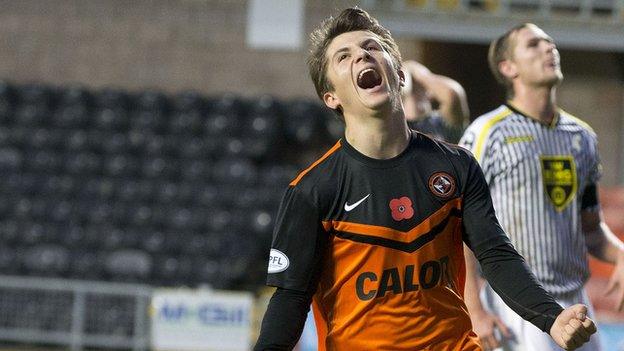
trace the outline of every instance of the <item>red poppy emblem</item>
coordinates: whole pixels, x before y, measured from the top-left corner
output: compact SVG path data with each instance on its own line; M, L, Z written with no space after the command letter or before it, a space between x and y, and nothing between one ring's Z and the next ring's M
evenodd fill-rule
M392 218L397 221L400 221L404 219L409 219L413 217L414 213L412 206L412 201L407 197L402 197L398 199L392 199L389 204L389 206L392 212Z
M429 187L432 192L437 196L443 198L447 198L454 195L455 189L455 181L453 177L447 173L443 172L439 172L432 175L429 179Z

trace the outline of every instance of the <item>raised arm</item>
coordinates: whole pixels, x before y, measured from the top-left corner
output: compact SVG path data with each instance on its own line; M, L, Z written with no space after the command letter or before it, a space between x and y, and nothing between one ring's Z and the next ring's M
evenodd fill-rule
M439 109L440 113L444 119L450 126L462 128L466 127L468 123L469 111L466 94L463 88L457 81L445 76L432 73L427 67L415 61L409 60L403 63L403 68L406 74L411 80L411 87L408 83L409 94L412 99L435 99L439 104Z

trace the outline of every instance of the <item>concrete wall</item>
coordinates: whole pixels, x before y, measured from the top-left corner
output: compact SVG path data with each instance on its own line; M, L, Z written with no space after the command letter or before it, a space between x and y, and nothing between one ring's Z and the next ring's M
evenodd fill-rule
M113 86L134 90L154 88L170 92L192 89L208 95L227 91L248 96L255 96L266 93L285 98L297 96L315 97L305 64L306 51L252 50L245 46L247 0L0 0L0 78L18 82L41 82L53 84L80 83L94 88ZM566 79L560 90L561 105L593 125L600 137L605 169L604 183L609 186L623 181L624 173L622 136L624 108L624 67L616 61L622 55L577 52L563 58ZM474 65L485 65L485 59L466 66L464 46L450 46L427 57L426 50L431 49L416 38L400 37L398 41L404 58L422 59L437 68L447 66L449 74L462 82L467 90L475 91L475 106L483 109L490 100L494 106L498 99L491 86L479 84L486 77ZM305 34L330 13L358 2L354 0L307 0L305 7Z
M100 0L55 0L49 1L25 0L21 1L2 1L0 16L0 32L2 37L0 51L0 71L2 76L18 81L41 81L58 83L79 82L93 87L118 86L130 89L153 87L170 91L194 89L207 93L229 91L259 94L268 90L272 93L303 95L310 93L299 81L305 79L304 54L300 52L258 52L245 48L246 0L221 1L163 0L148 1Z
M16 1L2 0L0 4L0 76L21 82L40 81L59 84L77 82L93 87L117 86L129 89L157 88L169 91L193 89L206 93L215 93L229 91L247 95L269 93L281 96L315 96L305 65L306 51L265 50L259 51L245 47L245 31L248 1L242 0L103 0L22 0ZM333 10L350 5L356 1L309 1L306 7L306 33ZM405 44L406 50L414 46Z

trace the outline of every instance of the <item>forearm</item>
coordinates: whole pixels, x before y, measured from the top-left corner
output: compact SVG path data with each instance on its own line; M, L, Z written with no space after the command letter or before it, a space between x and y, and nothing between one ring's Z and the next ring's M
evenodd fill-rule
M469 121L469 112L467 100L465 92L463 88L457 81L445 76L432 73L428 68L415 61L405 61L403 65L407 75L409 74L413 82L413 90L415 86L419 86L426 91L428 96L439 103L439 110L446 123L452 127L465 128Z
M290 290L278 288L272 297L270 301L262 322L261 329L254 351L280 351L284 350L289 351L293 349L300 337L304 326L311 299L311 294Z
M481 282L482 279L479 272L477 260L471 250L466 246L464 246L464 253L466 264L466 279L464 293L464 299L470 314L477 312L483 311L483 306L479 298Z
M624 244L610 229L602 220L592 231L586 232L586 240L588 251L592 256L598 259L612 264L616 264L618 260L624 260Z
M510 244L496 246L480 252L476 256L480 263L485 277L491 286L507 305L524 319L530 322L543 331L549 333L550 329L556 318L563 309L541 286L526 264L524 260Z
M438 94L433 96L439 102L439 109L440 113L448 124L453 127L460 128L465 128L468 124L469 120L469 109L465 93L462 87L456 82L446 77L438 76L434 79L439 81L440 88L438 88Z

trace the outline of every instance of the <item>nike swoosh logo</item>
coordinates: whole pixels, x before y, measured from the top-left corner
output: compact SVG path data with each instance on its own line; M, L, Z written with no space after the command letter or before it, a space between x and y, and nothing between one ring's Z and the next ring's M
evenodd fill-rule
M345 202L344 209L345 211L349 212L355 208L368 198L371 194L368 194L363 198L351 205L348 204L348 202Z

